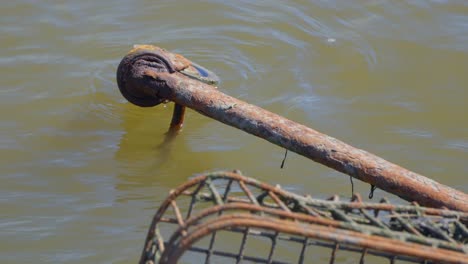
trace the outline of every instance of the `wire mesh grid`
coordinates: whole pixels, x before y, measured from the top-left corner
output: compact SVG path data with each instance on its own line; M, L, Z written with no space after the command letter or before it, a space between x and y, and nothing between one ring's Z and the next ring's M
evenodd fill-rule
M378 203L364 203L356 193L349 202L341 201L337 195L327 200L322 200L285 191L279 186L273 186L241 175L239 171L204 174L197 176L173 190L163 202L154 217L148 232L141 258L139 263L176 263L180 262L195 263L314 263L320 262L337 263L345 262L350 263L468 263L468 213L447 210L421 207L416 204L408 205L394 205L383 199Z

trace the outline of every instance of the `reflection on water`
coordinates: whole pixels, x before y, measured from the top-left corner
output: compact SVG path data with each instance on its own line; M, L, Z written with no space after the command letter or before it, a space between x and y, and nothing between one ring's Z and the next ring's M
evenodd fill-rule
M297 191L323 197L335 193L346 195L350 193L349 179L290 152L284 170L279 169L285 150L189 111L184 131L179 136L164 143L173 105L143 110L127 103L119 93L115 83L115 70L120 60L133 44L155 44L182 54L214 71L223 80L219 89L233 96L258 105L374 153L467 193L468 124L467 120L468 46L468 4L464 1L403 1L371 0L349 1L156 1L22 1L4 2L0 11L0 33L2 37L0 92L0 165L2 169L0 193L0 263L12 263L32 261L44 263L57 262L85 263L98 262L126 263L137 259L150 217L167 192L192 174L209 170L238 168L247 175ZM355 182L357 191L367 194L369 185ZM396 198L377 190L374 197L388 196Z

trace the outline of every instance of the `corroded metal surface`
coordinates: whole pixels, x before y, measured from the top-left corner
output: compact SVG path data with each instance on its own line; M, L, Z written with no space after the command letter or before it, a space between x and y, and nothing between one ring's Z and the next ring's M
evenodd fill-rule
M334 169L394 194L408 201L415 201L423 206L442 207L468 212L468 195L392 163L363 150L355 148L341 141L261 108L229 96L219 91L213 86L188 77L178 72L162 71L157 68L152 68L150 63L134 64L127 65L132 70L121 70L119 66L118 77L118 83L121 90L128 91L157 102L168 100L193 109L204 115L254 135ZM122 61L128 63L127 58L142 52L148 52L144 48L129 53ZM160 56L157 51L156 58Z
M120 62L117 72L117 80L119 88L122 94L127 100L136 105L143 107L152 107L167 101L166 99L154 94L154 87L160 87L165 85L163 81L154 80L149 83L142 81L135 83L125 77L129 74L143 78L155 78L154 72L166 72L171 73L178 72L188 77L210 85L215 85L219 82L219 78L213 73L202 66L192 62L180 55L155 46L147 45L135 45L128 55ZM170 126L169 132L178 132L183 126L185 111L185 106L176 103L174 107L173 115ZM137 89L129 88L131 87L138 87Z
M129 79L125 77L129 75L136 76L143 78L148 78L147 76L152 74L152 72L167 72L172 73L179 69L186 67L185 63L182 63L178 61L174 62L171 58L175 56L163 49L152 46L143 45L141 46L136 46L120 63L117 72L117 81L119 89L124 97L133 104L143 107L152 107L166 101L167 99L160 97L154 96L154 86L162 86L165 84L160 82L155 82L147 84L143 81L135 83L136 79ZM139 87L136 89L130 87L132 87Z
M409 205L393 205L384 200L379 203L363 203L357 194L351 202L342 202L335 196L328 200L315 199L309 196L302 196L243 176L238 172L218 172L198 176L171 191L167 199L162 203L151 224L146 240L140 263L176 263L185 255L190 258L201 255L196 261L207 263L211 261L233 260L237 263L243 262L268 263L309 263L317 261L317 256L312 254L314 248L331 248L330 263L335 263L335 257L339 251L359 252L360 262L373 261L369 256L377 256L393 261L419 262L426 261L449 263L468 263L468 232L466 227L468 220L468 213ZM248 250L249 246L266 249L267 255L253 254ZM225 247L217 245L234 239L228 234L236 234L241 238ZM298 254L285 257L284 252L294 251ZM204 239L209 239L208 243L199 242Z

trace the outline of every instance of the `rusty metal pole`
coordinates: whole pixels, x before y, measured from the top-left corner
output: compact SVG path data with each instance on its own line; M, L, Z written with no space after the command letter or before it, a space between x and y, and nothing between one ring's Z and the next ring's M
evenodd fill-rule
M414 201L424 206L435 207L446 207L450 209L468 212L468 195L392 163L363 150L355 148L339 140L292 121L254 105L249 104L220 92L215 87L186 76L178 71L163 70L154 61L150 63L148 59L153 54L155 58L162 56L173 63L178 64L177 59L186 59L177 54L175 61L170 55L162 54L145 46L131 51L122 61L117 72L117 79L120 91L130 93L139 99L147 98L158 102L168 100L180 105L188 107L206 116L237 128L320 163L357 179L361 180L400 197L408 201Z

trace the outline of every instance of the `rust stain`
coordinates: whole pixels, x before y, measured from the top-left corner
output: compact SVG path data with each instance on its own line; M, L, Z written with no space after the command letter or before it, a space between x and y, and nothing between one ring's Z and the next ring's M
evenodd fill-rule
M144 100L146 96L152 95L155 102L170 100L179 105L193 109L204 115L226 124L237 128L320 163L331 168L378 187L378 188L394 194L408 201L415 201L424 206L441 207L468 212L468 195L392 163L361 149L355 148L341 141L261 108L229 96L219 91L215 87L190 78L178 72L179 67L185 67L187 62L184 57L154 46L141 45L134 48L127 56L141 52L154 51L159 56L163 56L177 68L175 72L164 72L146 65L144 71L138 71L138 65L131 65L133 70L119 70L118 75L119 90L139 95L138 100ZM160 82L150 81L156 76ZM138 72L143 72L143 76L138 76ZM144 76L152 77L145 80Z
M170 192L169 196L162 203L154 217L149 229L140 263L146 263L155 259L160 263L175 263L188 251L205 253L207 262L213 253L216 243L223 240L222 234L216 231L238 233L244 236L241 245L217 250L216 255L238 260L242 259L264 263L274 262L278 256L275 250L282 241L288 241L288 249L302 248L298 259L304 260L305 248L313 246L327 247L327 243L313 243L312 241L329 241L328 245L335 245L330 261L334 258L337 251L348 250L362 252L360 264L369 255L379 255L389 258L408 259L419 264L425 261L440 263L468 263L468 249L464 245L464 238L447 230L435 230L438 223L451 223L456 226L466 226L468 214L461 212L422 207L415 205L393 205L386 202L380 203L364 203L359 195L354 195L352 202L342 202L336 194L332 200L319 200L282 190L279 186L273 186L241 175L236 172L218 172L200 175L188 181ZM269 247L270 253L269 258L247 255L244 249L248 237L263 238L256 241L267 241L263 246ZM421 229L424 221L434 221L431 225L435 228L428 232ZM157 228L162 223L167 234L169 226L172 232L164 238ZM195 242L207 237L211 237L210 246L203 246ZM402 231L399 225L389 225L389 221L396 221L406 225ZM242 191L237 190L229 191L231 185L240 186ZM281 241L276 238L281 235Z

